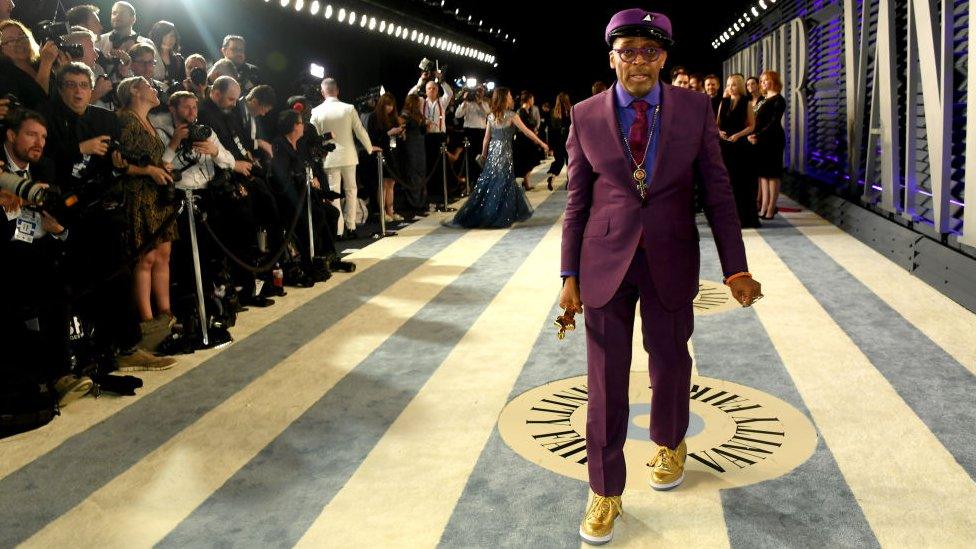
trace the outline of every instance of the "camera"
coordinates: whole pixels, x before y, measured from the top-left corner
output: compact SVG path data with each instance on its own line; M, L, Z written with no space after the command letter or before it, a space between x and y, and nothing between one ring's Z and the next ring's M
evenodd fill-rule
M188 136L187 141L193 143L205 141L209 140L213 132L212 128L206 125L198 123L192 123L188 129Z
M425 57L419 62L419 67L422 72L430 72L434 64L430 59Z
M80 58L84 55L83 47L79 44L65 44L63 37L71 34L70 24L66 21L55 21L47 20L39 23L36 30L36 36L39 42L43 44L48 41L54 42L57 48L68 55L73 59Z
M12 173L4 172L0 174L0 188L17 196L27 202L40 205L56 198L60 194L55 187L45 187L29 178L24 178Z
M333 132L326 132L320 136L309 136L309 151L312 156L320 159L325 157L330 152L336 150L336 144L331 142L335 137Z
M202 86L206 85L208 79L207 72L203 69L199 67L194 67L190 72L189 77L192 83L197 86Z

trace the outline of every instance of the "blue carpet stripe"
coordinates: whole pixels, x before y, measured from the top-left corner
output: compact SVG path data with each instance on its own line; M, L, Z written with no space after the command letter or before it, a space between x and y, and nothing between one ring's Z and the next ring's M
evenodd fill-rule
M262 547L292 547L344 484L473 323L521 265L564 209L565 201L559 194L540 205L533 220L510 232L399 329L200 506L159 544L163 547L207 546L215 538L229 546Z
M721 495L730 544L732 548L829 547L879 547L878 543L825 441L821 437L810 459L785 476L746 487L722 490ZM810 417L810 413L754 311L750 309L740 309L724 314L697 317L693 341L698 371L702 376L728 380L757 389L780 398ZM714 246L703 241L702 278L720 282L722 276ZM813 514L808 511L816 501L817 512ZM762 281L760 271L755 274Z
M440 547L579 547L578 521L585 509L588 488L585 483L555 473L531 463L511 450L502 439L496 426L473 471L457 504L440 542ZM557 303L544 323L528 359L508 400L551 381L585 374L585 335L581 330L560 341L555 338L551 319L562 312Z
M771 231L763 231L762 235L776 253L885 378L972 478L976 480L976 400L976 377L961 364L837 263L794 227L778 227Z
M102 422L67 440L63 444L0 481L0 546L11 546L23 541L66 512L185 428L387 287L403 277L461 236L459 231L437 229L369 269L357 274L337 289L323 294L235 344ZM25 498L30 498L30 505L25 505Z

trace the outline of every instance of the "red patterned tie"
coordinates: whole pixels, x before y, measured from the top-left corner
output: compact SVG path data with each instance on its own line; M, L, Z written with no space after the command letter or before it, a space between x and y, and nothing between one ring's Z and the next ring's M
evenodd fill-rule
M630 104L636 113L636 117L629 131L628 139L632 155L634 160L639 166L643 163L647 145L648 132L647 121L647 111L650 106L646 101L640 100L635 100Z

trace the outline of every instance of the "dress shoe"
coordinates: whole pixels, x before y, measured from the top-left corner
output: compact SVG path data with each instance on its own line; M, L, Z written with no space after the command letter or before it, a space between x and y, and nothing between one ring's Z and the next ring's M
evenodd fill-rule
M356 265L352 262L335 259L330 264L330 268L332 271L336 271L348 273L353 273L356 269Z
M59 397L59 407L64 407L87 394L93 388L93 381L89 378L85 376L66 375L57 380L54 387Z
M358 232L354 229L346 229L343 234L343 240L355 240L359 238Z
M117 361L119 371L158 371L170 369L177 362L176 359L156 356L142 349L136 348L133 352L126 354L120 354Z
M241 300L241 304L247 306L252 306L262 308L270 306L274 304L274 300L263 296L253 296L251 297L244 298Z
M653 458L647 465L652 468L652 474L650 484L653 489L660 491L673 489L682 483L684 478L684 469L687 453L686 443L683 439L674 450L664 446L659 446Z
M591 545L602 545L608 543L612 540L615 519L622 513L622 504L620 496L602 496L594 494L580 527L579 533L583 541Z
M551 175L547 177L547 187L549 191L553 191L554 190L553 181L553 177L555 177Z

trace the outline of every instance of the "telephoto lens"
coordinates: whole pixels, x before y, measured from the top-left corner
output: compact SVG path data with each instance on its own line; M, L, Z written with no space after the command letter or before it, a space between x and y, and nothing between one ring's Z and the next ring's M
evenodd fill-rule
M29 203L40 205L47 201L54 199L59 194L56 188L51 187L47 187L29 178L22 178L14 173L0 173L0 188L17 196Z

